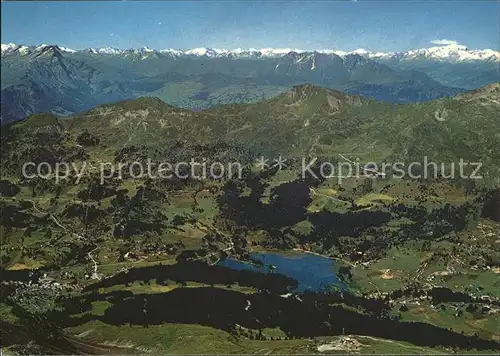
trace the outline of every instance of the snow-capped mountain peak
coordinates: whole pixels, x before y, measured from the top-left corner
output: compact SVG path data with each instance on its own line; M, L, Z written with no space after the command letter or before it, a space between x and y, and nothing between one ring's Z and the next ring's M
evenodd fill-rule
M371 53L365 49L361 48L359 48L353 51L349 52L349 54L355 54L363 56L368 55Z
M211 57L215 57L224 56L230 53L230 51L224 49L212 48L208 48L203 47L199 48L195 48L182 52L186 55L203 56Z
M87 50L94 54L99 54L116 55L124 53L122 52L124 51L111 47L105 47L101 48L96 48L98 49L92 48L90 48Z
M149 53L154 52L154 50L146 46L143 46L140 50L141 53Z
M293 52L296 53L300 53L307 52L307 51L299 49L287 48L261 48L260 51L261 55L267 57L273 57L282 56Z
M203 48L203 47L201 48L196 48L189 50L185 51L184 53L189 55L193 55L202 56L206 55L210 53L216 53L212 50L208 48Z
M59 47L61 51L71 53L73 53L77 52L77 51L67 47Z
M472 50L463 45L455 44L450 44L448 45L431 47L409 51L403 54L402 58L407 59L423 58L448 61L462 61L485 60L491 59L498 60L500 59L500 53L491 49L479 50Z
M41 44L41 45L36 46L33 51L33 52L38 53L46 51L49 49L52 49L61 52L74 53L78 51L76 51L67 47L64 47L56 45L45 44ZM29 51L30 47L26 46L21 46L16 50L18 51L23 49L27 52Z
M1 51L2 53L14 50L15 49L20 46L13 43L10 43L6 44L1 44Z
M168 49L164 49L159 51L160 53L165 54L169 54L173 56L180 56L184 54L184 52L180 50L169 48Z
M15 43L9 43L7 44L1 44L1 53L2 55L10 53L18 53L22 55L26 54L30 51L28 46L13 44Z

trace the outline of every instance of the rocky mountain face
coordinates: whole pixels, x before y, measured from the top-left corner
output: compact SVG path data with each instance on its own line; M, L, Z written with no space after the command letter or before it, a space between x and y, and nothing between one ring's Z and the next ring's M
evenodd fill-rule
M2 57L2 72L6 74L2 78L2 122L7 122L25 117L31 114L41 112L50 112L61 115L66 115L88 109L101 103L134 97L130 84L124 85L120 82L106 80L106 75L83 62L73 58L68 58L58 46L45 46L37 51L20 57Z

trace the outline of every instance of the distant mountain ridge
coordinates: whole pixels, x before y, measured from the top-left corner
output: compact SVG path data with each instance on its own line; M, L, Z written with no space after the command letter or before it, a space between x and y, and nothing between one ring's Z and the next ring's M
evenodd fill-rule
M181 142L189 137L191 143L204 145L223 143L244 149L239 153L252 152L273 156L280 153L288 157L302 157L306 155L330 157L348 146L352 156L358 156L365 161L380 160L396 161L400 159L410 161L421 159L423 154L439 161L457 161L460 157L471 162L482 162L494 172L498 169L500 153L493 149L498 143L497 125L500 106L500 82L452 97L417 104L393 105L330 89L308 84L297 85L289 90L269 99L248 104L224 105L195 112L169 105L157 98L146 97L97 106L90 110L61 120L58 116L42 114L33 115L25 120L8 125L6 129L18 128L30 141L32 132L48 125L49 129L63 130L78 135L86 131L98 140L103 147L145 146L153 148L164 147L165 142ZM22 151L17 140L12 138L13 153ZM365 149L367 142L377 142L376 146ZM469 137L481 137L481 141L470 140Z
M462 91L499 81L497 68L500 62L482 59L478 61L440 62L425 60L407 60L376 58L360 50L352 53L312 52L284 49L239 50L229 51L202 48L187 51L169 50L158 51L145 47L140 49L120 50L111 48L91 49L77 51L57 45L28 46L9 44L2 45L1 114L2 123L18 120L35 113L44 112L60 115L69 115L89 109L97 105L145 96L158 97L169 104L184 108L197 109L207 108L222 104L234 104L260 101L290 90L293 86L307 83L392 103L407 103L427 101L454 95Z
M265 48L257 49L253 48L245 49L239 48L231 50L216 48L209 48L203 47L186 50L174 49L169 49L157 50L146 47L138 49L121 49L110 47L94 48L90 48L79 50L74 50L66 47L58 46L62 51L70 53L85 52L96 54L125 56L132 54L141 54L145 55L158 54L178 57L195 56L203 56L215 58L272 58L281 57L291 53L319 53L329 55L337 55L342 57L348 55L356 54L371 59L384 59L407 60L422 59L453 62L482 61L500 61L500 52L492 49L470 49L465 46L457 44L448 44L450 45L437 46L406 51L394 52L368 51L362 48L350 51L331 49L305 50L290 48ZM23 55L32 53L41 50L45 47L50 45L43 44L35 46L18 45L13 43L1 45L1 56L15 53Z

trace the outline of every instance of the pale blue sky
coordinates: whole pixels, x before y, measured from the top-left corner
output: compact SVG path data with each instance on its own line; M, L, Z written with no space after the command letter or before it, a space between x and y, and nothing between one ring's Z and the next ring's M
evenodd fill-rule
M348 50L359 48L384 51L399 51L430 46L432 40L443 39L453 40L472 48L486 48L499 49L500 2L490 1L375 1L371 0L345 1L221 1L188 1L152 2L148 1L124 2L2 2L2 43L12 42L22 44L54 43L76 49L109 46L123 48L147 46L155 49L174 48L186 49L196 47L237 48L286 47L305 49L324 49L328 48Z

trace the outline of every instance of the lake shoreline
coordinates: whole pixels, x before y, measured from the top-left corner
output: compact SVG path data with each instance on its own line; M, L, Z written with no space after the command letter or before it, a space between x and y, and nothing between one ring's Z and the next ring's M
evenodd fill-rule
M314 253L294 249L287 251L288 254L281 251L266 251L252 252L250 255L250 261L243 261L236 259L229 258L219 262L217 265L238 270L246 269L266 274L273 273L280 274L297 280L299 284L297 288L296 292L311 290L309 291L321 292L328 288L329 285L335 285L347 290L347 287L338 276L338 266L336 260L331 258ZM257 263L251 263L252 260Z

